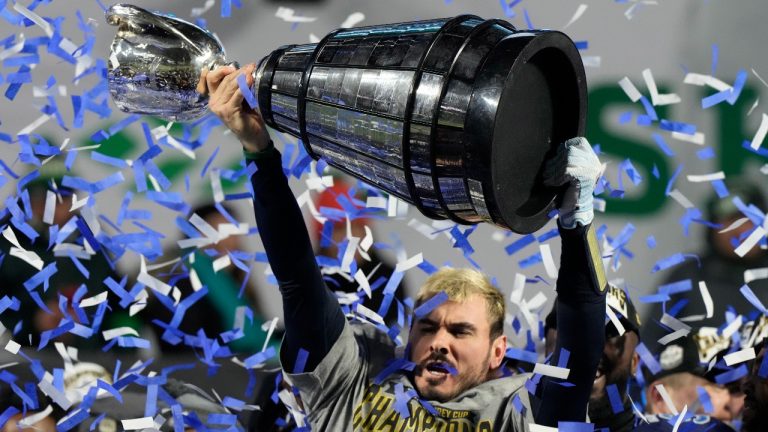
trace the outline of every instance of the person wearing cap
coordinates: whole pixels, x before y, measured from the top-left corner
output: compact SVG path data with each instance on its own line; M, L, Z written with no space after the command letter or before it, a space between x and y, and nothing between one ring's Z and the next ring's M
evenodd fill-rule
M742 386L745 396L744 408L742 418L742 432L762 432L768 430L768 360L766 360L766 353L768 350L768 338L764 338L755 347L757 355L752 364L749 376ZM765 322L766 317L762 316L767 329L768 327L768 322Z
M285 379L293 385L301 401L302 420L314 430L440 430L526 431L532 423L556 427L560 421L585 422L587 403L603 343L606 282L594 229L592 195L602 167L587 140L574 138L558 145L556 155L545 164L542 176L550 187L566 186L558 220L562 244L557 313L561 328L552 362L557 365L561 357L569 369L568 386L559 378L540 376L527 384L528 376L504 376L502 367L507 343L503 331L506 300L486 276L473 269L444 269L434 274L420 290L405 352L400 351L389 334L372 325L353 324L346 321L335 296L323 283L302 216L282 168L281 155L273 145L259 112L246 106L236 78L242 74L250 85L255 64L237 70L229 66L203 72L197 91L210 94L209 107L238 138L244 149L247 163L257 166L252 178L254 210L259 232L282 295L286 332L280 352ZM538 406L530 402L529 387L541 402Z
M743 406L743 397L732 395L726 387L717 383L714 378L719 372L714 369L709 369L708 364L729 345L728 339L719 335L716 328L702 328L694 330L688 335L677 339L667 344L658 357L659 370L649 374L647 379L646 396L647 403L646 410L651 418L667 419L680 413L685 409L687 413L694 414L698 422L706 422L707 417L711 417L710 423L737 421Z
M613 285L609 285L606 302L615 315L616 320L611 319L605 326L605 343L590 394L588 412L590 421L597 428L606 428L611 432L621 432L634 430L639 421L636 417L628 391L631 379L638 367L639 356L634 349L638 346L641 321L633 304L625 291ZM552 312L545 318L546 344L546 352L549 356L553 351L558 329L556 313ZM613 408L609 395L613 388L620 399L620 407Z
M746 282L763 304L768 304L768 279L748 280L748 270L768 267L768 250L762 248L759 244L749 250L741 257L734 251L756 227L755 221L762 223L762 213L768 211L763 188L744 178L730 177L724 183L730 195L723 198L714 195L708 200L705 211L707 220L715 224L705 228L705 250L700 253L699 259L689 259L673 268L664 280L662 285L690 282L691 289L669 293L670 299L663 303L654 303L647 309L645 317L646 327L643 332L643 341L653 352L663 348L657 341L672 331L659 323L663 313L683 307L676 312L677 317L696 317L695 324L699 327L720 327L725 321L725 315L731 306L737 313L745 316L755 309L738 291ZM707 304L699 289L700 282L704 282L711 299L711 311L707 311Z

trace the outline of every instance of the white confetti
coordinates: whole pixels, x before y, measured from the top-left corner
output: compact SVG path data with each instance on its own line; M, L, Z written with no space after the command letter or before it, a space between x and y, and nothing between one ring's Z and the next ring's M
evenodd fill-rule
M354 277L355 281L359 284L359 288L363 289L368 298L371 298L372 296L371 288L369 282L364 273L361 269L358 269Z
M564 368L556 366L540 363L536 363L533 372L534 374L538 374L564 380L568 378L570 372L569 368Z
M262 324L261 329L267 333L267 335L262 348L262 352L266 350L268 346L270 339L276 328L278 322L278 318L276 317L271 320Z
M732 231L738 228L749 221L749 218L745 217L737 220L732 223L728 227L724 229L717 232L721 234L726 233Z
M524 287L526 282L526 276L520 273L516 273L514 281L512 290L510 296L510 302L517 305L521 303L523 296Z
M691 332L681 329L680 329L666 335L659 339L658 338L658 343L662 345L666 345L673 341L687 336Z
M684 79L684 83L693 85L702 86L708 86L720 92L728 90L732 88L730 85L712 76L694 73L688 73Z
M0 61L1 61L18 53L24 48L25 43L25 39L24 34L20 34L19 40L20 41L8 48L0 52Z
M355 310L358 314L364 317L373 322L383 325L385 325L384 319L377 313L361 304L357 302Z
M295 11L293 9L280 6L275 14L276 17L290 23L302 23L313 22L318 19L314 17L309 17L299 16L295 15Z
M677 95L673 93L669 94L659 94L657 86L653 77L652 71L649 69L644 69L642 74L647 87L651 95L651 101L654 106L660 106L673 104L681 102L681 98Z
M423 253L419 253L406 260L397 263L395 270L395 272L404 272L423 263Z
M601 57L599 56L582 56L582 61L585 67L590 67L599 68L601 65Z
M44 114L20 130L16 135L27 135L45 123L53 117L54 115Z
M574 14L568 22L563 28L564 29L568 27L577 21L584 13L587 9L589 7L585 4L580 4Z
M732 366L736 364L742 363L756 358L756 354L754 348L750 347L739 351L733 352L724 356L723 358L727 366Z
M373 208L386 209L388 206L386 197L372 196L368 196L366 202L366 208Z
M618 336L622 336L626 331L623 325L620 321L611 307L606 304L606 314L608 315L609 319L614 326L618 332Z
M215 5L216 1L214 0L206 0L205 4L201 7L193 8L192 9L190 13L191 17L195 18L200 16L207 12L209 10Z
M190 282L194 291L196 292L202 289L202 284L197 273L195 269L191 269L189 279L190 277Z
M725 175L723 171L718 172L709 174L699 175L687 175L687 180L694 183L705 182L710 182L718 180L725 180Z
M682 422L685 418L688 409L687 405L685 405L682 411L679 415L674 424L672 432L677 432Z
M705 308L706 314L706 318L710 318L713 316L714 310L713 304L713 300L706 285L705 281L699 281L699 288Z
M43 29L44 33L50 38L53 34L53 30L50 24L41 17L35 13L25 7L19 3L14 3L14 9L22 15Z
M684 195L677 189L673 189L675 190L670 191L669 196L677 202L686 209L695 207L693 203Z
M662 384L657 384L655 387L658 392L661 396L666 405L668 410L674 415L678 415L679 413L674 403L669 394L665 388Z
M38 270L42 270L44 263L42 259L34 252L28 251L22 248L12 228L9 226L3 231L3 235L13 246L10 250L10 255L21 259Z
M222 256L213 261L213 269L215 273L217 273L221 270L225 268L226 268L232 264L231 260L228 254L226 254Z
M744 275L744 282L747 284L755 280L762 279L768 279L768 268L755 268L751 269L745 270Z
M18 353L19 349L21 348L20 344L19 344L12 340L10 340L6 343L5 350L7 351L14 355Z
M352 27L366 19L365 16L362 12L354 12L350 14L340 26L340 28L348 28Z
M557 268L552 255L550 245L548 244L540 244L540 251L545 269L548 276L554 280L557 276Z
M154 419L151 417L142 417L144 418L125 419L121 420L122 427L126 430L137 430L153 428L155 427Z
M706 139L706 135L701 132L696 132L693 134L688 134L680 132L672 132L671 135L672 138L677 140L692 143L701 146L705 144Z
M641 99L642 95L636 87L627 76L621 79L618 83L622 89L632 102L636 102Z
M25 429L30 428L53 412L53 405L49 405L43 410L27 416L22 419L18 422L19 429Z
M78 199L77 194L73 192L72 197L72 204L69 210L71 212L72 212L81 208L86 205L90 196L88 195L81 199Z
M43 220L43 222L50 225L53 224L54 218L54 212L56 204L56 194L48 189L46 192L46 199Z
M529 428L528 428L530 432L557 432L559 428L553 427L551 427L540 425L534 423L530 423L528 424Z
M744 319L743 316L739 315L733 320L724 328L722 332L722 336L727 339L730 339L732 335L738 331L742 324Z
M756 133L751 142L750 146L753 150L757 150L762 144L768 132L768 116L764 112L761 119L761 123Z
M108 291L104 291L96 295L86 298L82 299L79 304L79 307L82 308L91 307L103 303L107 301L108 295Z
M360 239L356 237L348 237L347 247L341 261L341 268L345 273L350 273L351 269L351 265L354 259L356 250L359 243Z
M763 227L759 226L733 251L739 256L743 258L746 253L752 249L760 240L766 236L766 231Z
M128 335L139 337L138 332L134 329L130 327L120 327L112 329L103 331L102 334L105 340L109 341L115 338L123 336Z
M754 68L751 68L752 73L756 76L761 83L767 87L768 87L768 83L758 74Z
M46 371L38 386L43 393L50 398L53 402L57 404L64 410L68 410L74 403L67 397L65 393L57 389L52 383L53 377L50 373Z

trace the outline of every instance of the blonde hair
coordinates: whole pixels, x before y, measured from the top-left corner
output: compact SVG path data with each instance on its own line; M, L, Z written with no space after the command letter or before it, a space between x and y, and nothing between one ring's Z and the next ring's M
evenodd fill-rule
M420 305L441 292L445 292L450 300L461 303L465 301L471 296L477 294L484 298L490 326L490 335L492 340L503 334L503 322L505 315L505 305L503 295L491 282L488 276L477 270L468 268L456 268L444 267L429 277L419 290L416 299L416 306Z

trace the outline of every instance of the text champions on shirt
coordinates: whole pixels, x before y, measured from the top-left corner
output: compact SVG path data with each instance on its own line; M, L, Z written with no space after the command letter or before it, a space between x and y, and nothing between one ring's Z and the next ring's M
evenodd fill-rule
M434 408L441 416L435 416L418 402L415 397L408 400L408 414L406 418L394 407L395 399L392 393L386 392L379 385L371 385L367 390L363 399L354 411L353 426L353 431L372 432L413 432L417 431L454 432L489 432L493 430L493 423L489 420L475 420L473 415L470 411L458 410L451 410L439 407Z

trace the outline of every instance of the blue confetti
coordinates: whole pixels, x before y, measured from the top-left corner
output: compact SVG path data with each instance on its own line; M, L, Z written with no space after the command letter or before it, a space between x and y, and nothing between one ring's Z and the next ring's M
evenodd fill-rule
M701 386L696 386L697 391L699 400L705 413L712 414L714 410L710 397L707 391Z
M636 350L640 357L642 361L651 373L655 375L659 373L662 369L658 362L645 345L642 341L641 343L637 345Z
M606 387L606 391L611 405L612 410L614 414L618 414L624 411L624 409L621 396L617 387L615 384L611 384Z
M429 314L433 310L448 300L448 295L445 291L441 291L426 301L414 310L414 314L417 319L419 319Z
M258 103L252 92L248 86L246 80L246 76L240 72L237 77L237 82L241 92L243 95L245 100L251 109L258 109Z
M309 354L310 353L302 348L300 348L296 359L293 373L298 374L303 373L305 370L306 364Z
M747 367L745 364L741 364L739 367L722 373L715 376L715 381L717 384L724 385L729 383L734 382L748 375L749 372Z

